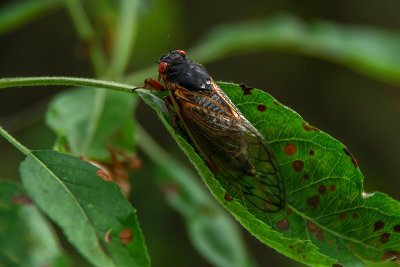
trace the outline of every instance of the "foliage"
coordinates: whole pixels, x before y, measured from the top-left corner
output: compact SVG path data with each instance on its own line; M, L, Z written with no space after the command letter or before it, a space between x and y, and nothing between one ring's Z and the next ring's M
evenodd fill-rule
M313 266L331 266L339 263L348 266L364 266L367 261L399 260L400 204L381 192L366 196L363 190L363 177L355 159L343 144L304 121L298 114L279 103L269 94L256 89L245 95L238 85L223 83L219 84L245 116L268 140L280 166L285 182L287 201L287 208L277 213L266 214L251 207L220 177L211 173L201 158L183 136L175 133L160 94L138 89L138 95L155 110L180 147L186 154L220 205L215 202L190 171L182 163L160 147L134 119L137 97L128 93L136 86L92 79L59 77L1 78L0 88L41 85L69 85L77 88L59 94L51 103L46 116L47 125L57 133L55 151L46 150L32 151L22 145L1 127L0 134L27 156L20 166L20 174L24 190L16 183L0 181L0 260L10 266L66 266L68 262L51 227L42 212L59 227L72 245L92 264L98 266L150 266L150 260L135 210L114 182L117 176L125 175L129 164L136 156L138 148L145 152L158 168L154 178L165 193L167 202L182 215L190 240L201 255L212 264L219 266L254 266L255 262L248 252L235 222L220 206L225 207L239 222L261 241L294 260ZM216 26L209 31L187 55L204 64L236 54L265 50L278 50L316 57L342 64L363 74L391 84L398 84L400 75L400 37L398 33L370 27L346 26L324 21L305 23L291 15L282 15L261 20ZM77 0L19 1L0 7L0 34L8 33L55 9L67 10L80 39L88 48L88 55L96 77L140 85L144 78L155 73L154 66L126 74L137 40L142 40L137 46L142 49L147 42L157 42L156 35L143 34L150 29L156 34L162 24L166 29L178 26L179 8L173 1L156 0L153 8L144 1L118 0L99 0L94 4ZM228 202L226 194L234 198Z
M187 155L219 202L223 205L251 232L263 242L292 258L313 266L326 266L338 263L351 266L364 266L361 260L378 261L388 259L396 256L399 250L400 212L400 203L379 192L365 197L362 185L363 178L356 161L345 146L325 133L307 123L295 112L280 104L267 93L254 89L247 92L237 85L224 83L218 83L248 120L262 133L269 142L283 174L288 208L277 213L265 213L251 206L220 176L212 174L201 157L183 136L176 134L168 115L163 106L163 100L145 90L138 91L142 98L154 108L179 145ZM233 197L234 201L226 201L226 194Z
M1 234L0 246L1 250L0 255L1 262L7 266L42 266L50 263L54 266L67 266L67 259L62 253L56 236L51 226L19 185L13 182L6 180L1 180L0 185L0 236Z

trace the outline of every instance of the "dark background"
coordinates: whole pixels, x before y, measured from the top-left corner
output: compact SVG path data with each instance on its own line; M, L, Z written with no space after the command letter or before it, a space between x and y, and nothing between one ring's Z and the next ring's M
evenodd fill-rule
M392 86L330 62L289 53L272 51L237 55L206 65L207 69L215 80L245 83L251 87L262 88L286 105L301 114L304 119L344 143L356 158L365 177L364 187L366 192L381 191L400 201L400 137L400 86ZM360 1L341 0L332 2L320 1L246 1L204 1L161 1L166 8L156 12L157 21L165 17L168 25L160 24L140 28L130 70L136 70L152 64L151 57L157 58L168 50L167 34L170 34L171 48L189 50L205 33L218 24L263 18L282 13L291 13L306 21L320 18L344 24L367 25L400 31L400 2L395 0L379 1L370 0ZM93 77L92 69L65 10L51 12L17 31L0 36L0 77L57 75ZM190 245L180 216L167 205L159 189L146 170L151 170L151 162L143 156L144 168L133 180L133 199L154 266L207 266L207 264ZM0 124L30 149L52 148L56 136L44 125L44 114L47 104L56 93L67 88L44 87L1 89L0 96ZM165 148L189 164L151 109L141 104L137 112L137 118ZM261 266L295 266L300 265L262 244L243 230L251 251ZM1 178L18 179L18 164L23 158L22 154L4 140L0 138L0 160ZM151 2L146 5L150 13L154 7ZM83 264L83 259L76 259Z

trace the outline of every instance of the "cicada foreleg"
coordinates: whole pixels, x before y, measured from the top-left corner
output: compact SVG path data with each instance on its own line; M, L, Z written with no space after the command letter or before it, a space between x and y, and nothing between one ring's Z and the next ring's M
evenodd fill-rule
M164 96L163 99L165 103L166 107L172 122L173 128L174 126L175 132L176 134L181 133L189 144L199 153L198 149L197 148L188 134L183 127L179 124L176 122L180 120L179 116L173 114L171 107L173 105L170 96Z
M165 103L166 107L172 122L172 124L174 128L176 133L178 133L178 132L179 124L178 126L177 122L179 119L179 117L178 116L173 114L171 107L172 103L170 96L164 96L163 99Z
M141 87L134 88L133 91L137 89L148 89L149 87L153 89L159 91L163 91L167 89L163 86L163 85L159 80L155 80L151 78L147 78L144 82L144 85Z

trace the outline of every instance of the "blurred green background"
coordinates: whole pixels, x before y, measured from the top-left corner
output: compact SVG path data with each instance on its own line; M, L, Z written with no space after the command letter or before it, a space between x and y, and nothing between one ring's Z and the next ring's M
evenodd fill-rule
M356 71L352 62L338 64L334 54L318 56L311 46L309 51L293 46L281 46L243 49L207 62L203 62L201 57L195 58L199 63L204 63L211 75L215 80L239 83L245 82L250 87L261 88L303 116L304 119L344 143L356 158L365 177L365 192L382 191L400 201L400 171L399 165L400 137L400 77L395 73L387 79L372 73L374 70ZM149 66L154 69L149 76L156 77L157 67L151 60L168 51L168 44L173 49L187 50L190 58L190 48L197 46L212 29L222 24L226 25L270 18L285 13L297 17L302 25L321 20L329 21L341 28L352 27L356 32L358 28L371 27L373 31L383 31L388 38L381 42L394 40L399 45L390 58L396 63L393 68L400 67L400 2L395 0L377 1L355 1L339 0L334 2L285 0L281 1L199 1L155 0L141 2L135 48L129 61L128 74ZM29 23L9 31L0 28L0 77L59 75L83 77L93 77L94 73L87 55L86 46L79 40L68 13L55 5ZM166 204L163 194L152 178L153 163L139 151L143 164L142 170L131 174L133 190L132 197L146 240L153 266L210 266L190 245L182 218ZM48 103L56 93L69 88L51 87L3 89L0 94L0 124L30 149L52 148L56 135L44 124L44 116ZM164 148L192 168L150 108L141 103L138 108L136 118ZM301 266L262 244L243 229L249 250L260 266ZM0 178L19 179L18 165L24 156L4 140L0 138ZM90 265L63 239L62 244L80 266ZM385 46L372 47L370 55L372 59L380 53L385 53ZM100 30L106 25L108 17L104 15L104 22L99 18L93 25ZM138 86L148 76L134 75L134 85ZM83 1L95 10L96 1ZM15 1L1 1L0 8ZM210 46L209 50L222 48Z

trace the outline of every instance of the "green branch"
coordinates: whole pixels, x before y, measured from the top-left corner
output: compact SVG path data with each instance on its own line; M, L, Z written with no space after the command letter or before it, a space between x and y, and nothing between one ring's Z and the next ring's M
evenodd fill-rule
M20 143L12 136L2 127L0 125L0 135L1 135L7 140L24 154L26 155L30 154L30 150Z
M113 48L111 57L111 61L110 66L108 70L107 77L117 77L121 76L124 72L131 58L131 54L134 46L137 30L137 25L139 1L135 0L123 0L120 5L120 11L118 24L116 41Z
M46 86L50 85L65 86L78 86L99 88L108 89L130 93L135 86L107 81L92 79L85 78L65 77L19 77L15 78L6 78L0 79L0 88L16 87L29 86Z
M92 62L93 67L97 76L105 75L104 74L106 67L106 58L100 42L97 41L95 31L90 21L82 4L80 0L65 0L65 4L74 24L79 36L81 40L83 40L88 47L89 54Z

